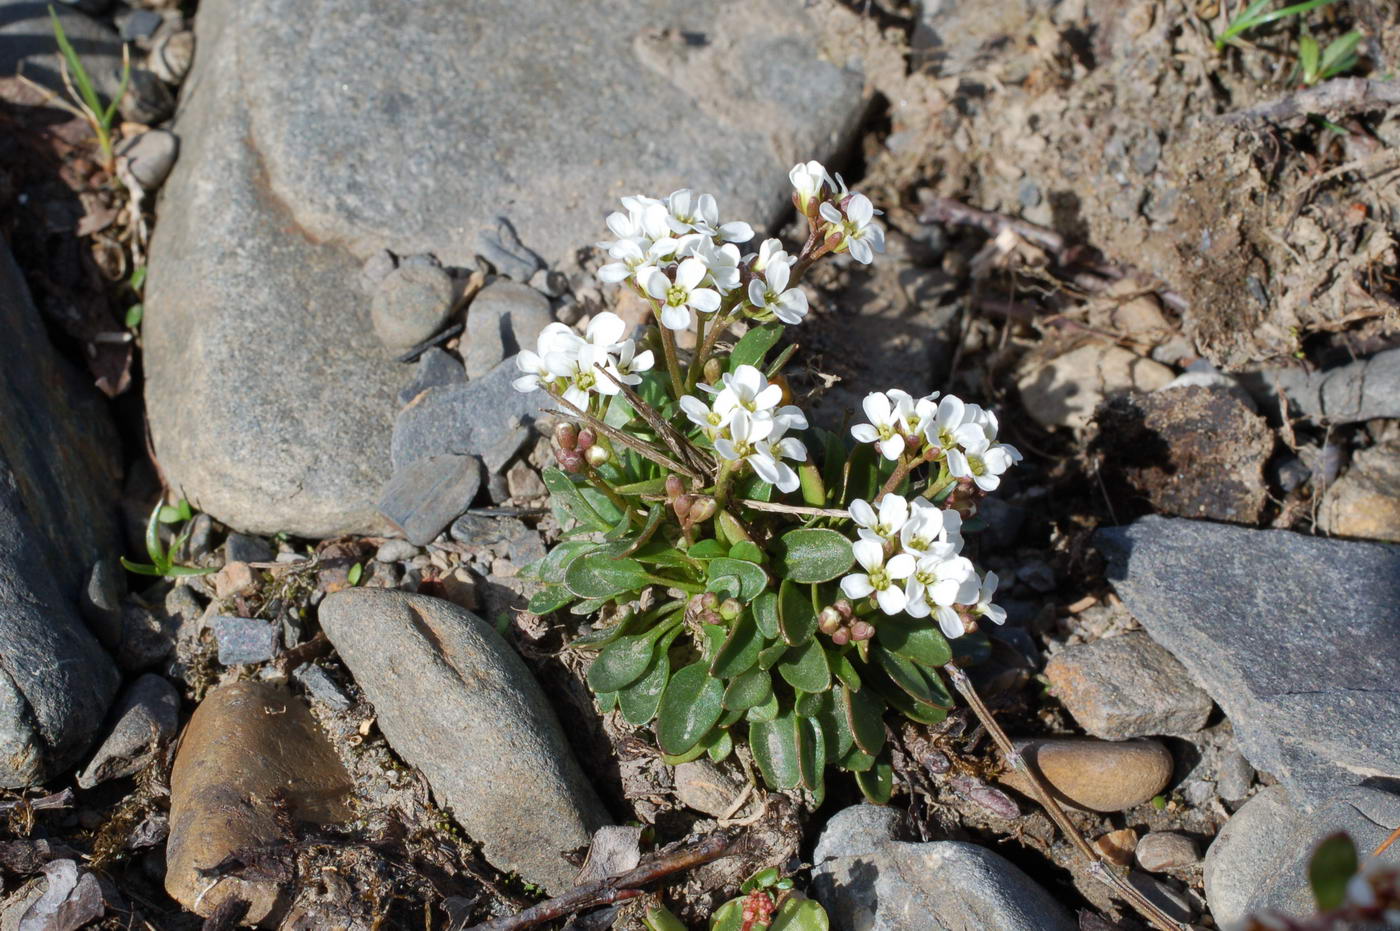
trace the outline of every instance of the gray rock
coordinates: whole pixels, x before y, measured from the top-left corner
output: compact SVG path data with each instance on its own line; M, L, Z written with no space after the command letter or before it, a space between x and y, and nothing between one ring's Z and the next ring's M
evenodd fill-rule
M1155 873L1187 868L1195 865L1201 860L1195 841L1184 835L1172 832L1158 832L1154 831L1147 834L1139 840L1134 852L1135 859L1140 867L1149 872Z
M421 546L433 540L470 506L481 485L481 462L474 456L448 454L426 457L397 470L384 488L379 507L386 518L401 531L410 543Z
M1395 612L1400 565L1400 547L1323 539L1290 533L1150 516L1128 526L1102 529L1095 537L1109 564L1109 576L1130 610L1152 637L1173 653L1232 720L1243 754L1255 768L1276 775L1305 809L1330 796L1337 787L1400 777L1400 692L1394 684L1394 670L1400 667L1400 615Z
M120 111L125 120L146 125L153 125L163 122L173 114L175 109L175 99L168 86L152 71L142 68L133 68L124 94L120 103Z
M1217 767L1216 789L1222 799L1233 802L1245 799L1254 780L1255 770L1238 750L1229 750L1220 757Z
M59 51L55 39L46 3L9 0L3 5L4 13L0 18L0 75L7 77L19 73L59 93L66 94L61 76ZM67 37L80 56L99 94L109 101L120 87L120 71L122 64L122 43L116 31L77 10L61 4L54 6Z
M115 557L107 557L96 560L80 595L79 609L89 628L107 648L111 648L120 642L122 618L122 604L127 592L125 571Z
M496 217L494 229L479 231L477 241L478 253L489 262L503 275L525 283L544 265L539 256L521 243L513 224L505 217Z
M1139 871L1129 871L1127 878L1128 882L1171 919L1187 924L1196 917L1197 907L1192 898L1172 885L1158 878Z
M147 67L162 80L171 85L178 85L183 83L192 64L195 44L195 36L192 30L181 30L157 37L147 60Z
M582 16L571 0L393 3L334 0L308 35L303 7L288 0L209 0L195 18L199 48L176 125L183 149L164 191L167 207L152 241L143 338L152 435L165 474L193 503L238 530L317 537L384 529L376 510L403 369L386 356L370 325L367 300L346 299L366 257L378 249L437 253L450 268L473 266L478 235L505 208L524 243L553 265L606 233L601 221L619 194L634 190L662 196L683 185L717 194L724 214L766 228L791 209L786 171L798 159L828 159L843 148L863 110L861 74L823 58L816 19L782 0L669 0L649 10L644 23L626 6L602 6ZM567 151L588 152L578 164L559 159Z
M138 672L152 668L171 655L178 639L180 621L158 606L149 604L132 595L123 606L119 641L108 647L119 668L127 672Z
M1186 670L1174 656L1141 631L1067 647L1049 660L1044 671L1055 693L1081 727L1091 735L1110 740L1163 735L1186 736L1203 728L1214 705L1209 696L1192 682Z
M405 540L396 540L390 539L381 544L376 552L375 559L380 562L391 563L406 561L416 556L421 552L421 548Z
M413 382L399 393L398 397L401 404L407 404L428 388L464 383L466 379L466 373L462 363L453 355L438 347L430 347L420 356L416 365Z
M818 842L818 863L813 870L812 891L830 914L833 927L887 931L956 931L973 927L982 931L1071 931L1077 927L1062 907L1042 888L1000 855L968 842L944 841L916 844L888 840L881 819L862 813L855 822L860 829L854 840L829 838L841 816L835 817ZM830 855L846 849L853 851L848 855Z
M119 447L105 407L84 381L53 352L38 314L8 250L0 246L0 323L7 335L0 347L0 441L0 649L0 787L36 785L79 761L98 730L119 683L116 669L80 616L79 607L95 561L121 551L117 520L118 467L112 453Z
M453 285L450 275L442 268L423 263L409 263L405 262L386 276L379 284L371 302L371 319L376 333L381 341L393 354L398 355L432 336L442 325L452 307Z
M394 255L387 249L376 249L364 261L360 270L358 278L361 288L367 294L372 296L382 282L397 266L397 261Z
M267 662L277 655L280 645L280 627L274 623L254 618L220 616L213 619L211 625L218 647L219 663L226 666Z
M136 680L119 699L113 711L111 728L86 766L76 777L80 788L89 789L102 782L134 775L150 762L154 748L173 740L178 725L179 697L172 685L160 676L146 673Z
M819 866L830 859L866 856L874 853L877 849L898 838L899 811L890 807L870 804L856 804L841 810L830 818L818 839L813 855L813 864Z
M1300 413L1320 422L1343 424L1375 419L1400 417L1400 349L1389 349L1368 358L1320 372L1308 372L1299 367L1267 370L1245 376L1247 388L1268 408L1277 409L1276 390L1281 389L1293 407Z
M137 10L128 10L114 18L120 35L123 40L132 41L149 38L154 35L164 22L160 14L152 10Z
M105 911L104 898L96 875L80 868L75 860L59 859L48 862L43 868L46 882L44 894L30 905L18 922L18 931L50 931L54 929L78 929L101 917Z
M270 562L275 558L275 550L267 541L260 537L235 532L228 536L224 545L225 558L227 562L243 562L247 563Z
M553 320L549 302L544 295L529 286L507 281L497 281L484 288L469 304L463 341L465 348L464 361L467 378L477 378L486 374L507 357L513 356L523 349L534 349L540 332Z
M1400 432L1396 432L1376 445L1356 452L1348 469L1339 479L1327 485L1317 516L1318 527L1332 535L1400 543Z
M403 409L395 421L392 442L392 459L395 472L421 459L445 454L481 456L489 472L498 473L531 435L528 425L550 399L541 392L521 393L512 388L512 382L519 374L512 359L508 359L487 374L462 384L430 388Z
M1272 786L1260 792L1236 813L1217 836L1206 853L1203 874L1207 900L1218 925L1226 927L1253 913L1270 910L1300 918L1313 914L1314 906L1307 878L1307 864L1318 842L1334 832L1345 831L1355 841L1358 851L1368 854L1400 824L1400 796L1364 787L1346 788L1300 820L1298 805L1283 786ZM1400 864L1400 852L1392 846L1378 861L1393 866Z
M336 710L348 710L351 706L351 702L325 669L315 664L307 664L299 667L293 672L293 678L304 687L312 698Z
M171 132L161 129L154 129L123 140L116 149L116 154L124 159L132 175L145 192L153 192L161 186L169 174L178 156L179 144L178 138Z
M546 697L521 660L484 620L440 599L380 590L350 589L328 595L319 607L322 627L375 709L379 726L391 746L409 764L423 770L438 800L482 847L486 859L552 891L570 887L576 870L560 853L587 844L594 830L610 820L574 759ZM519 805L521 786L529 786L530 805Z

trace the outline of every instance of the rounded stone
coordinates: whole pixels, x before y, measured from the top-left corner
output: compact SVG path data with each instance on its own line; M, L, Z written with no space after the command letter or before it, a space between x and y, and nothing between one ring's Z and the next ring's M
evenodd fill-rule
M1014 741L1018 750L1030 765L1036 767L1061 801L1078 807L1101 812L1123 811L1150 800L1167 786L1173 770L1173 759L1167 748L1158 741L1145 739L1113 742L1084 738L1023 739ZM1000 779L1008 786L1029 796L1029 780L1020 771L1008 770Z
M123 158L132 175L145 192L153 192L161 186L170 172L178 155L179 144L176 135L166 130L154 129L125 140L118 146L117 154Z
M1138 865L1147 872L1158 873L1189 868L1200 862L1200 855L1195 841L1184 835L1172 832L1152 832L1140 839L1136 848L1135 855Z
M417 263L401 265L383 278L372 300L371 317L376 334L385 346L395 352L406 351L434 334L444 321L451 309L453 294L452 279L443 268Z

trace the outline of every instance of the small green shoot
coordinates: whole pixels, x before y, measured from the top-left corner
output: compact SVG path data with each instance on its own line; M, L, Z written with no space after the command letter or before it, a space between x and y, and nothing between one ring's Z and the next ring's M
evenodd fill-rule
M349 570L347 574L347 582L352 587L358 586L362 580L363 572L363 564L356 562Z
M1151 804L1156 811L1164 811L1167 807L1167 799L1161 795L1156 795L1151 800Z
M1309 863L1308 871L1309 883L1319 910L1326 911L1337 908L1345 902L1347 885L1358 869L1358 858L1355 844L1346 833L1336 833L1323 840L1316 849Z
M115 97L107 106L103 107L90 77L77 53L69 41L54 7L49 6L53 32L61 53L63 78L76 105L75 110L91 126L102 154L104 166L110 173L114 168L112 130L120 102L126 91L131 73L128 49L123 45L123 67L121 81Z
M1312 36L1305 32L1299 37L1299 72L1302 85L1308 87L1351 70L1358 62L1357 48L1364 35L1359 31L1353 30L1332 41L1324 51Z
M1228 25L1225 30L1215 41L1217 51L1223 50L1227 44L1239 44L1239 40L1243 33L1266 24L1295 15L1300 15L1334 2L1336 0L1308 0L1276 10L1268 9L1275 0L1252 0Z
M216 572L214 568L201 568L176 565L174 561L175 555L187 540L192 530L192 524L188 523L194 515L188 501L183 499L175 505L165 505L158 503L151 513L145 532L145 547L151 562L147 564L135 563L121 556L120 562L126 570L135 574L168 578L204 575ZM168 548L163 547L160 540L160 525L186 523L185 527L178 532Z

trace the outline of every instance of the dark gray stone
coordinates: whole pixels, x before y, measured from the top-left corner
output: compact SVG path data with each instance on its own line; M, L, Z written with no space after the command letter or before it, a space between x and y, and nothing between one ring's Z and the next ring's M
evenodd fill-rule
M490 861L554 892L571 886L576 870L561 854L587 843L594 830L610 819L575 761L547 699L519 656L480 618L448 602L423 596L359 588L328 594L320 608L321 625L375 710L379 727L399 756L425 774L439 803L450 811ZM522 787L528 785L530 804L520 805Z
M163 23L162 16L153 10L135 9L118 15L115 20L118 27L120 36L124 40L133 41L153 36Z
M158 189L168 176L178 155L179 144L178 139L173 133L162 129L155 129L123 140L116 148L116 154L124 158L132 175L144 190L149 193Z
M1300 367L1267 370L1243 376L1246 385L1260 402L1272 409L1277 409L1276 391L1281 389L1296 412L1325 423L1344 424L1380 418L1400 418L1400 349L1390 349L1364 359L1323 371L1308 372Z
M3 4L0 19L0 76L7 77L19 73L61 94L66 94L61 76L59 51L55 40L46 2L20 2L9 0ZM122 64L122 42L115 31L76 9L60 4L55 7L66 36L82 60L100 96L109 101L120 87L120 71Z
M298 667L293 673L293 678L303 686L312 698L336 710L344 711L351 707L351 702L325 669L312 663Z
M478 253L495 267L500 274L522 283L527 282L543 265L540 257L521 243L514 227L506 217L496 217L495 229L479 231L477 242Z
M109 648L119 667L125 672L137 672L153 668L172 654L178 638L180 619L172 616L159 606L149 604L132 595L123 606L120 640Z
M443 324L452 306L453 286L451 276L440 267L424 263L410 263L406 261L380 281L371 301L371 321L380 340L394 355L400 354L432 336Z
M486 374L508 357L516 355L522 349L534 349L540 332L553 320L548 298L529 286L508 281L497 281L483 289L469 304L463 341L465 370L468 378L477 378Z
M89 628L107 648L112 648L120 642L122 621L123 601L127 594L126 574L116 557L105 557L94 562L86 584L80 594L79 609Z
M420 357L416 365L413 382L398 395L400 403L406 405L428 388L464 383L467 375L462 364L455 356L436 346L428 348Z
M392 459L395 471L421 459L445 454L481 456L489 472L498 473L531 435L528 426L549 399L541 392L521 393L512 388L512 382L519 374L512 360L506 360L486 375L461 384L429 388L403 409L395 421L392 442Z
M419 546L425 545L433 540L469 507L481 484L481 463L476 457L446 454L420 459L396 471L384 488L379 507L386 518L401 531L409 542Z
M272 622L258 619L227 616L219 616L212 620L211 625L218 647L218 656L220 664L227 666L265 662L274 658L280 650L280 626Z
M146 125L153 125L163 122L173 114L175 109L175 98L168 86L152 71L141 68L132 68L126 91L121 100L120 111L125 120Z
M665 0L640 19L631 4L606 3L581 16L575 2L391 2L331 0L308 33L305 8L291 0L208 0L195 21L200 52L183 90L177 127L183 151L164 189L165 213L153 237L143 333L151 430L164 474L198 507L239 530L313 537L384 530L376 509L404 370L387 356L369 321L369 300L353 292L362 264L374 251L435 252L452 268L474 267L478 235L505 210L526 244L553 265L607 234L601 220L623 192L665 195L682 185L716 194L724 214L765 228L791 210L787 171L798 159L828 159L843 148L863 110L861 74L823 57L816 18L782 0Z
M134 775L150 762L154 748L173 739L177 730L180 699L173 686L161 676L148 673L137 679L118 700L113 712L110 730L86 766L76 777L80 788L88 789L102 782Z
M1231 719L1243 753L1257 769L1276 775L1305 809L1331 796L1337 787L1400 778L1400 686L1394 681L1400 658L1400 547L1315 538L1286 532L1149 516L1129 526L1101 529L1095 537L1109 564L1109 576L1128 608L1153 638L1172 652Z
M7 248L0 247L0 324L7 335L0 348L0 492L0 787L36 785L79 761L98 730L119 683L116 668L80 617L79 608L94 562L121 551L117 520L118 468L113 455L119 446L105 407L92 390L51 349L41 321Z
M984 931L1072 931L1077 927L1062 907L1042 888L1002 856L974 844L952 841L909 843L892 840L898 813L860 804L835 815L817 842L811 891L829 912L833 927L878 929L882 931L957 931L974 928Z
M270 562L275 558L275 550L267 541L260 537L235 532L228 536L224 545L225 558L227 562L243 562L247 563Z

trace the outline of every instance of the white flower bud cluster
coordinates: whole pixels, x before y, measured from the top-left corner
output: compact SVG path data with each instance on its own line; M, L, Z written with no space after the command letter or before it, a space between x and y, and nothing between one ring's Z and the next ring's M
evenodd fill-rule
M527 392L546 386L580 409L587 410L590 396L596 393L605 396L617 395L621 390L616 383L598 371L599 366L623 384L631 386L641 383L641 374L651 369L654 363L653 353L648 350L637 354L635 340L623 338L626 328L624 321L614 313L602 312L591 320L583 337L563 323L550 323L539 335L536 351L522 350L516 357L516 366L523 374L512 382L516 391Z
M762 480L785 492L795 491L800 484L798 475L784 460L807 461L808 450L798 438L785 435L791 430L804 430L809 426L805 414L795 405L782 405L783 393L781 386L770 383L760 370L751 365L739 365L734 372L724 374L720 385L700 384L698 388L713 396L710 404L695 395L685 395L680 400L681 409L711 443L720 457L726 461L747 463Z
M899 460L903 455L922 456L932 462L945 461L950 475L956 478L970 480L982 491L993 491L999 486L1002 474L1023 457L1014 446L997 442L999 423L994 413L974 404L967 404L954 395L946 395L935 404L937 392L917 400L899 388L884 392L872 392L863 399L862 407L869 422L854 425L850 432L859 442L873 443L880 454L890 460Z

